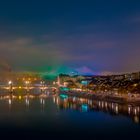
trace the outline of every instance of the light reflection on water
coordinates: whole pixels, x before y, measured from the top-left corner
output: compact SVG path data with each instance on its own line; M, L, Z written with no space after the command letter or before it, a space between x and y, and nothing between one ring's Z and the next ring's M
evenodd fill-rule
M0 131L7 133L7 129L13 132L20 132L25 131L30 133L35 136L36 130L42 135L46 135L46 133L51 132L59 134L63 134L63 132L72 133L78 133L86 134L86 133L90 134L94 133L94 135L105 134L109 135L111 130L112 135L117 133L118 137L124 133L125 135L132 134L139 134L137 133L140 129L139 124L140 114L140 110L139 106L128 105L124 104L124 105L116 103L104 101L100 101L88 99L73 97L60 96L56 95L51 95L47 96L44 94L36 95L29 94L25 95L8 95L0 97ZM123 133L123 129L126 129Z
M132 118L132 120L136 123L140 123L140 107L138 106L124 104L112 103L113 102L100 101L88 99L81 98L75 97L70 97L66 99L61 99L58 95L57 97L53 97L53 101L61 108L59 109L70 109L77 110L82 112L99 111L105 112L111 115L121 115Z
M53 103L57 105L58 106L60 110L69 110L67 109L76 110L82 112L86 112L101 111L107 113L111 115L121 115L132 118L132 120L136 123L140 123L140 107L138 106L124 104L112 103L114 102L100 101L95 100L80 98L76 97L72 97L62 98L59 96L55 96L51 96L52 100L53 98ZM31 94L23 96L19 95L20 96L11 95L1 96L0 99L0 105L2 100L7 102L2 102L2 104L4 104L8 103L9 107L11 110L14 103L14 102L19 104L22 102L17 102L21 100L22 101L25 103L25 107L29 108L29 106L31 106L30 102L34 99L38 100L40 104L41 108L42 112L43 111L45 107L45 103L47 102L47 98L50 98L50 96L42 95L38 96L30 95ZM21 111L23 108L22 106Z

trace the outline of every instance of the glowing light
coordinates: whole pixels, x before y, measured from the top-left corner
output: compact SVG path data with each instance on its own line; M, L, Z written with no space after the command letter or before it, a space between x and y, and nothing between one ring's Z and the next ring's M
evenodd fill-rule
M92 100L88 100L89 104L92 105Z
M117 105L116 104L115 111L117 115L119 111L118 106L119 105Z
M82 106L81 107L83 112L87 112L88 110L88 105L86 104L82 104Z
M58 97L56 101L57 105L59 105L59 99Z
M53 99L54 104L56 101L54 96Z
M21 98L23 97L19 96L19 100L23 99Z
M99 108L101 105L100 100L98 104L99 104Z
M27 84L31 83L29 81L25 81L26 85Z
M9 81L8 84L11 85L12 83L12 81Z
M112 109L114 109L114 104L112 102Z
M105 103L105 107L107 108L108 107L108 103L106 101Z
M88 81L81 81L81 84L86 85L88 84Z
M40 104L44 104L43 105L45 104L45 100L41 98L40 99Z
M76 97L73 97L73 102L76 101Z
M134 121L135 123L139 123L139 117L138 116L134 116Z
M29 100L27 98L25 101L26 105L30 106L29 105Z
M131 107L129 105L128 110L128 114L132 113L131 112Z
M138 85L136 84L132 85L135 87Z
M60 87L60 90L63 91L69 91L70 89L66 87Z
M134 111L135 115L137 115L137 111L135 107Z
M68 98L68 95L62 94L60 94L60 96L63 100L64 99Z
M8 101L8 102L10 106L12 102L10 98Z

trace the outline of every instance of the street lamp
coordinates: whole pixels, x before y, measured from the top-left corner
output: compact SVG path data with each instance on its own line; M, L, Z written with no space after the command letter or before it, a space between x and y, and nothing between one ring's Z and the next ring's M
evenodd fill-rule
M9 81L8 84L11 85L12 83L12 81Z

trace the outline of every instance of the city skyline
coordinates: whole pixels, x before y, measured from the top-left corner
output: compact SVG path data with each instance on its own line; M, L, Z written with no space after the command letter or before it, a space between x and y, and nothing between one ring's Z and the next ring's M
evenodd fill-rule
M46 139L69 139L73 140L84 139L105 139L109 140L128 139L138 139L140 130L140 46L140 0L0 0L0 113L0 134L1 139L31 139L35 140Z
M20 2L16 1L1 2L0 7L0 48L0 64L1 70L26 71L32 71L58 73L77 71L80 73L89 74L120 73L140 71L139 56L140 49L139 45L140 43L139 39L140 35L140 10L139 8L140 2L129 0L119 0L115 1L111 0L106 1L102 0L98 1L77 1L61 1L54 0L50 2L46 1L28 1Z

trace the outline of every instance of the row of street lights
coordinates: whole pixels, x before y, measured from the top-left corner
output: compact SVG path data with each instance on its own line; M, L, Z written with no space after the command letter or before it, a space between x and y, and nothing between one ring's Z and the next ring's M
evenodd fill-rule
M9 92L12 93L13 93L13 83L10 79L10 81L8 81L9 88ZM27 92L29 92L30 88L30 86L29 86L31 82L29 81L25 81L26 89ZM41 83L40 81L41 86L40 90L41 88L41 92L43 92L45 87L45 81L41 81Z

